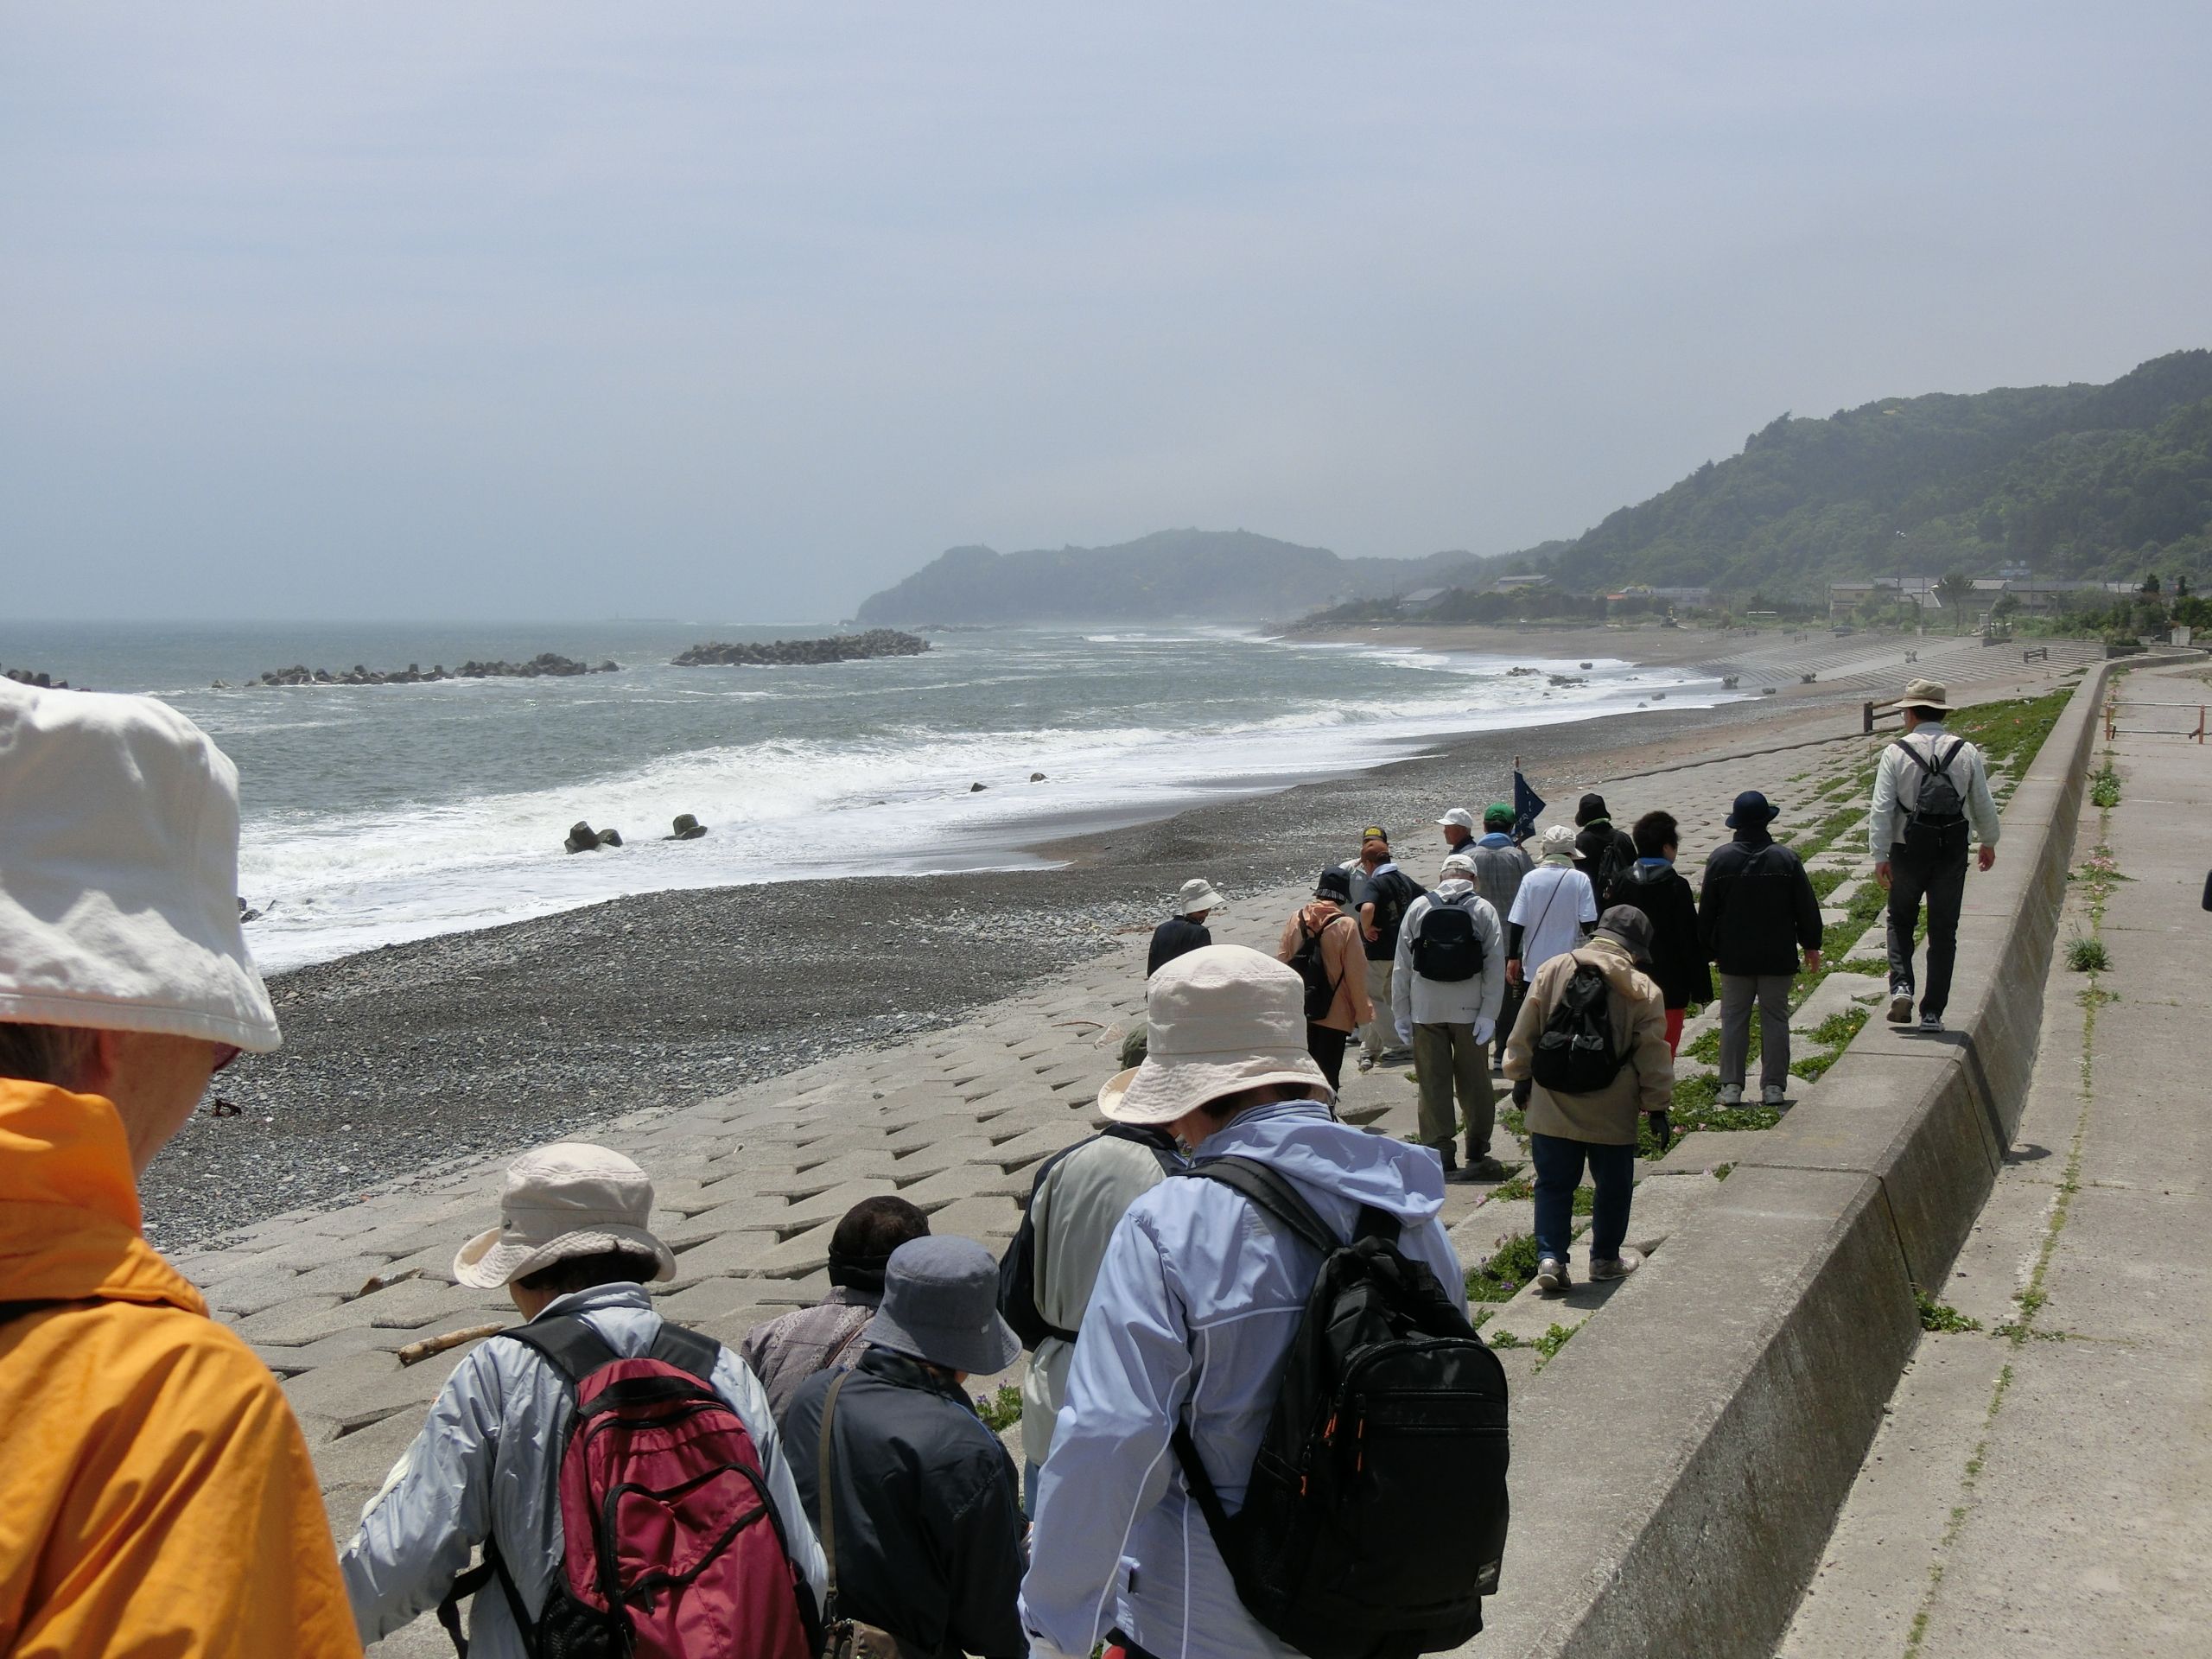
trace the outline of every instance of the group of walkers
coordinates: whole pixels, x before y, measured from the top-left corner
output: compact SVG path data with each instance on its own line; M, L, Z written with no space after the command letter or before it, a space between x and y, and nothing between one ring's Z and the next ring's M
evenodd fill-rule
M611 1148L563 1141L512 1162L492 1224L459 1243L452 1277L507 1296L522 1319L459 1363L341 1553L334 1548L306 1446L274 1377L142 1235L136 1182L226 1065L280 1044L276 1014L238 926L236 770L193 724L152 700L0 688L0 1654L347 1655L431 1609L479 1655L1052 1656L1175 1659L1294 1651L1343 1659L1445 1649L1478 1633L1504 1547L1507 1423L1503 1370L1467 1320L1463 1268L1440 1220L1446 1181L1497 1180L1492 1058L1528 1114L1541 1287L1566 1288L1575 1187L1594 1183L1589 1276L1623 1276L1638 1120L1666 1113L1683 1011L1722 987L1724 1080L1740 1098L1751 1008L1761 1010L1769 1095L1786 1075L1788 976L1819 950L1819 908L1762 795L1739 795L1697 897L1676 869L1675 821L1653 811L1624 836L1592 794L1567 826L1527 836L1507 806L1447 811L1433 888L1401 870L1379 824L1284 925L1274 956L1211 941L1217 890L1194 880L1153 945L1142 1054L1097 1091L1102 1131L1039 1166L1017 1235L998 1257L888 1194L858 1204L831 1232L827 1300L756 1327L736 1350L661 1317L650 1288L676 1274L645 1169ZM1932 930L1923 1023L1940 1028L1969 837L1988 868L1998 831L1980 756L1942 733L1942 688L1914 683L1904 745L1885 755L1872 807L1878 874L1890 886L1892 991L1910 1015L1913 907L1926 897ZM1363 1067L1413 1059L1421 1090L1416 1142L1364 1132L1336 1116L1340 1065L1355 1033ZM1027 1347L1020 1468L975 1409L969 1383L1006 1372ZM1300 1518L1319 1503L1337 1524L1317 1537Z

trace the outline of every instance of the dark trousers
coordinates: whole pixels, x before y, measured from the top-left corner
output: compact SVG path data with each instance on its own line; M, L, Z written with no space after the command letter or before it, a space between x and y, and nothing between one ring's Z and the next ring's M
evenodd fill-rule
M1969 860L1964 842L1956 850L1920 855L1898 843L1891 848L1891 880L1888 897L1886 936L1891 991L1910 993L1914 990L1913 941L1919 910L1924 899L1928 914L1927 976L1920 1002L1922 1013L1940 1017L1948 1007L1955 961L1958 925Z
M1338 1089L1344 1052L1351 1033L1308 1021L1307 1027L1308 1052L1319 1065L1332 1089Z
M1573 1235L1573 1198L1586 1163L1595 1187L1590 1251L1594 1261L1617 1260L1627 1234L1634 1181L1636 1145L1609 1146L1533 1133L1529 1140L1535 1172L1535 1235L1539 1255L1567 1262Z
M1527 995L1527 983L1516 984L1508 982L1499 1014L1496 1022L1493 1042L1493 1069L1501 1071L1508 1041Z

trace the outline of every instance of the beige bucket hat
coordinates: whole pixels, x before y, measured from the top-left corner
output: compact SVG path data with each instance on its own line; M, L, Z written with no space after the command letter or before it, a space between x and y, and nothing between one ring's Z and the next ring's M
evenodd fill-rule
M1147 982L1148 1049L1144 1062L1109 1079L1096 1096L1100 1110L1111 1121L1132 1124L1161 1126L1221 1096L1274 1082L1316 1085L1325 1100L1336 1097L1306 1047L1304 980L1290 967L1246 946L1210 945L1187 953L1164 965Z
M476 1288L499 1288L560 1261L625 1249L653 1257L656 1264L652 1281L670 1280L677 1271L673 1252L647 1228L654 1194L651 1180L633 1160L608 1148L586 1143L561 1142L532 1150L514 1160L506 1172L499 1224L468 1241L454 1257L454 1274L458 1282Z
M1226 904L1223 897L1205 878L1195 878L1182 884L1179 891L1177 901L1177 914L1186 916L1197 911L1217 908Z
M1943 682L1916 678L1907 683L1904 694L1891 703L1890 707L1916 706L1930 708L1944 712L1953 712L1953 706L1948 702L1948 687Z
M1543 861L1569 865L1573 863L1577 843L1576 831L1568 826L1554 825L1544 831L1541 842L1541 855Z

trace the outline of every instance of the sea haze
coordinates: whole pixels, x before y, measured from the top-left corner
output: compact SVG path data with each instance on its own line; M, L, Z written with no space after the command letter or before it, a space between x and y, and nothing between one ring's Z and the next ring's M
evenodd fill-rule
M994 630L937 634L927 655L811 667L676 669L668 659L699 640L811 636L831 630L617 621L602 625L276 625L220 629L25 625L0 626L0 660L109 690L154 692L204 726L240 766L243 818L240 893L264 914L248 928L257 959L272 971L404 940L525 918L632 893L876 873L1014 868L1039 861L1020 849L1047 834L1164 816L1202 798L1265 790L1407 758L1434 735L1549 724L1633 709L1662 690L1671 708L1712 706L1734 696L1695 671L1598 660L1581 685L1553 686L1546 674L1584 671L1535 653L1514 658L1278 639L1229 629ZM623 672L563 679L461 681L416 686L270 688L246 684L264 668L454 667L466 658L520 660L543 651L623 664ZM560 843L576 818L622 832L624 848L569 856ZM682 811L710 826L697 842L661 840Z

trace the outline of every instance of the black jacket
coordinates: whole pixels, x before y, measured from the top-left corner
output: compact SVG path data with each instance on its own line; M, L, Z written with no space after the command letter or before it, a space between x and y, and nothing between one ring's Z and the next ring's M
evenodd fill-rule
M1609 893L1599 881L1608 848L1612 850L1616 877L1637 861L1638 856L1632 836L1614 828L1608 819L1594 819L1579 829L1576 839L1575 864L1591 880L1596 902L1600 911L1613 904L1625 901Z
M1673 1009L1712 1001L1713 994L1707 958L1700 935L1695 897L1687 880L1667 863L1638 863L1624 872L1615 884L1611 903L1639 909L1651 920L1653 930L1653 976L1662 988L1664 1007Z
M1153 934L1147 960L1147 977L1164 964L1189 951L1210 945L1212 942L1210 931L1205 926L1181 916L1171 918L1159 925Z
M839 1396L835 1423L837 1582L840 1614L880 1626L918 1652L1015 1659L1027 1652L1016 1603L1026 1566L1018 1478L1010 1458L956 1384L905 1357L871 1347L863 1352ZM823 1399L836 1370L811 1376L793 1396L782 1423L785 1446L803 1503L819 1531L818 1455Z
M1797 855L1762 830L1739 831L1736 839L1715 849L1707 861L1700 913L1700 936L1707 955L1723 974L1742 976L1793 974L1799 969L1798 949L1818 950L1823 935L1819 901Z

